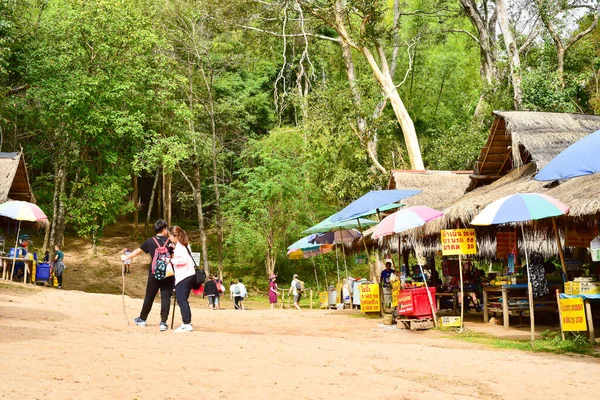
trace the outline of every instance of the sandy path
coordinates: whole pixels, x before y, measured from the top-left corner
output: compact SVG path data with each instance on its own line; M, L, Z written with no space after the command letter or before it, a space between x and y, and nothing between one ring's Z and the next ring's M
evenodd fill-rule
M97 399L106 398L129 399L266 399L329 399L343 397L348 399L531 399L598 398L600 391L600 361L586 356L562 356L490 349L442 338L435 332L412 332L383 329L377 321L320 311L261 310L241 312L232 310L216 312L193 308L194 333L158 332L158 304L153 308L147 329L126 324L122 313L120 296L45 289L10 289L0 286L0 399ZM126 298L129 318L138 315L141 300Z

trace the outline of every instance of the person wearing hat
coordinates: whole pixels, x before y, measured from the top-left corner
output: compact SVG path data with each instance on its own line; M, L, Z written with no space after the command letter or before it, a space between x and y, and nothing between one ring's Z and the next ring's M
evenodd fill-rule
M269 279L270 280L269 285L269 299L272 311L274 309L274 305L277 303L278 299L278 287L276 281L276 275L271 275Z
M301 310L300 305L299 307L299 302L302 296L302 284L300 280L298 279L298 275L294 273L292 283L288 293L293 294L294 298L294 306L297 310Z

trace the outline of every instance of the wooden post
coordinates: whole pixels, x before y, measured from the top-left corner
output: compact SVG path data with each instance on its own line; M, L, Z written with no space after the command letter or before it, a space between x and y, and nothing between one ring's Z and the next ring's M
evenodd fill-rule
M310 298L310 308L312 311L313 307L313 292L312 287L310 290L309 288Z
M483 294L483 318L485 323L488 323L489 321L488 302L488 292L487 292L484 287Z
M586 298L584 301L586 315L588 330L589 340L592 345L595 345L595 334L591 309L590 301Z
M435 309L431 295L423 269L422 265L419 264L419 265L423 279L425 283L425 287L426 289L429 302L432 313L433 318L435 327L438 328L437 316L435 310Z
M367 256L367 263L371 272L372 272L371 269L370 254L368 249L366 245L366 241L364 235L364 231L360 222L360 218L357 218L357 220L361 234L361 236L363 243ZM377 277L375 276L371 276L371 278L375 283Z
M508 296L508 289L504 288L502 288L502 298L503 302L502 306L503 312L503 324L504 328L509 328L509 317Z
M558 310L560 327L562 340L564 341L565 339L565 335L563 329L562 311L560 305L560 296L559 291L560 290L556 289L556 294Z
M552 217L552 223L556 239L559 255L564 276L563 280L566 282L568 279L565 260L562 246L559 235L556 219L556 217Z

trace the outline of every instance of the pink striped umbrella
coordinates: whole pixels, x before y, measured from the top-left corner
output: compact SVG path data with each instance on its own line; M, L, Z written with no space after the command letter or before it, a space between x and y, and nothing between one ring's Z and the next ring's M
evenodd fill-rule
M376 226L372 237L375 239L401 232L414 228L419 227L430 221L442 217L443 213L437 210L423 206L414 206L412 207L405 208L390 215L385 218Z

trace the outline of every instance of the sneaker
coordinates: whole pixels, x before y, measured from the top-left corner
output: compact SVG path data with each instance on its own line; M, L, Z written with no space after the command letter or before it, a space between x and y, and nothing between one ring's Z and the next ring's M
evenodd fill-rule
M182 324L181 326L176 329L175 328L175 332L192 332L193 330L193 328L191 324Z
M138 317L134 319L134 323L138 326L142 327L146 327L146 321L141 319L141 318Z
M159 330L162 331L166 331L168 330L168 326L166 322L160 322L159 326Z

